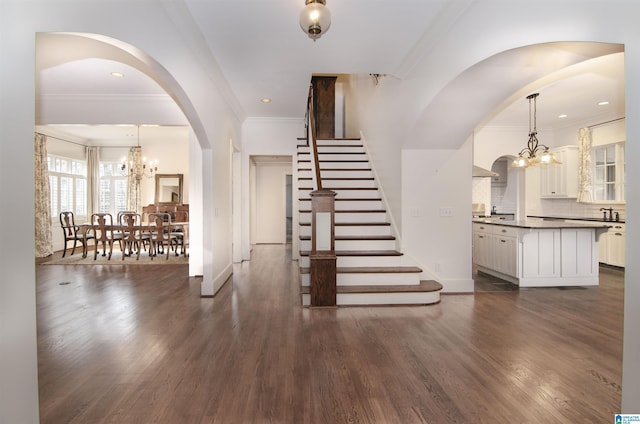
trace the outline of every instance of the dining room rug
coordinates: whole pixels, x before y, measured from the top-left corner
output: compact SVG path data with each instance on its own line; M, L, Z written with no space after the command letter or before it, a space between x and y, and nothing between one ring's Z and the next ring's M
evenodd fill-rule
M172 251L169 255L168 260L165 255L159 255L152 258L148 255L148 252L142 252L138 260L135 255L131 256L126 256L123 261L121 252L114 250L110 260L105 256L98 255L95 261L92 252L84 259L81 253L77 253L73 255L67 254L63 259L60 251L47 258L38 260L38 263L44 265L166 265L189 264L189 258L182 255L176 256Z

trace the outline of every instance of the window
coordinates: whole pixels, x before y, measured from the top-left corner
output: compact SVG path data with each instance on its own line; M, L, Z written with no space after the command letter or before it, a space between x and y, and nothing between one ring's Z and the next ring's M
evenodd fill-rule
M61 211L72 211L78 217L85 217L87 213L87 198L86 161L52 155L47 156L50 187L50 203L52 219L57 219Z
M127 210L127 186L128 182L126 176L122 176L120 172L120 164L117 162L100 162L99 204L100 212L105 213L109 213L115 216L120 212Z
M595 147L592 149L593 177L593 197L595 201L618 201L623 202L625 199L625 142L618 143Z

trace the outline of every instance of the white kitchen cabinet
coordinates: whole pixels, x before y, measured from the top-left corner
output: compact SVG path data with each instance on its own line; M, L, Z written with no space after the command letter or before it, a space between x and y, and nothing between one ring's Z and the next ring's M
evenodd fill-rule
M577 197L578 189L578 156L579 150L577 146L565 146L550 150L562 164L540 165L540 183L541 197L546 198L573 198Z
M608 231L600 236L599 249L600 262L607 264L621 267L625 267L625 253L626 225L623 223L614 222L616 223L607 223L610 227Z
M494 258L492 238L489 226L487 225L474 224L473 227L474 231L473 236L473 260L476 264L493 269L494 263Z
M473 251L473 261L478 265L498 271L498 272L509 276L516 277L517 273L517 232L515 229L501 226L474 224L474 231L473 238L474 242Z

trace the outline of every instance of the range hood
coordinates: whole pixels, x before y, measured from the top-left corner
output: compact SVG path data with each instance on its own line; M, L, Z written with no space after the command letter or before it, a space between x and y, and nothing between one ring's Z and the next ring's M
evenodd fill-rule
M482 168L478 166L474 165L473 167L472 176L475 177L494 177L499 175L495 172Z

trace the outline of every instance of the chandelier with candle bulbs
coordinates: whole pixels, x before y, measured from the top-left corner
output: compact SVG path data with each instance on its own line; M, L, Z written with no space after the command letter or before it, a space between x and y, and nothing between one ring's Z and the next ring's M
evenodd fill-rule
M514 167L523 168L539 164L545 165L550 164L558 164L560 163L546 145L539 143L537 136L536 119L536 99L539 95L539 93L533 93L526 97L529 101L529 138L527 143L527 147L521 150L517 157L514 160L512 164Z
M120 167L121 175L134 178L138 183L143 177L152 178L157 171L158 159L147 161L147 157L141 157L140 136L140 128L138 125L137 132L137 145L131 149L130 159L127 162L127 158L123 157L121 160Z

